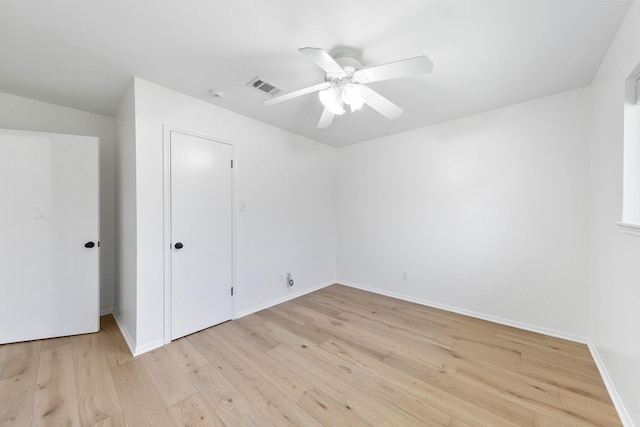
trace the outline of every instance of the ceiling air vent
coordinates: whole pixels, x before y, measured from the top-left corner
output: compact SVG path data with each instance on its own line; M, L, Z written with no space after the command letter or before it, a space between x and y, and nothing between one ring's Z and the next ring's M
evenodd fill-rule
M258 77L253 78L247 85L247 86L251 87L265 94L272 96L276 95L282 91L282 89L271 83L266 82Z

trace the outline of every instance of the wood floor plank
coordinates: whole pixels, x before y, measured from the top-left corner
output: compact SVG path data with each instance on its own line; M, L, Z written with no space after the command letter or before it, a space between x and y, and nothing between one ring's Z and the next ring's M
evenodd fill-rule
M308 324L308 320L303 316L301 316L292 309L298 304L292 301L289 301L274 307L270 308L267 312L277 314L280 316L298 324L304 326Z
M346 425L472 427L530 426L539 427L576 426L620 427L621 423L587 346L335 284L254 314L195 333L140 357L133 357L112 315L102 317L99 333L0 346L0 426L73 425L108 427L181 426Z
M385 312L378 309L369 309L367 310L358 308L343 314L340 318L357 322L365 322L384 330L391 332L395 336L400 336L410 340L416 343L424 343L434 345L449 350L456 344L456 339L442 332L435 327L431 327L428 322L420 321L408 321L390 316Z
M249 340L255 345L261 347L262 351L267 352L281 344L281 343L269 334L267 328L264 327L264 323L260 325L255 327L251 333L244 338Z
M0 421L0 426L13 426L18 427L31 425L37 377L37 373L33 372L23 373L0 381Z
M379 359L383 359L393 350L388 347L389 341L377 336L364 336L361 331L349 324L341 320L331 318L319 312L314 312L303 307L298 307L297 310L309 318L318 327L328 332L327 336L340 338L344 341L350 342L353 346L357 346L360 350ZM278 324L278 322L272 322Z
M242 334L243 336L249 334L254 331L256 327L265 322L266 319L262 318L258 316L249 315L238 319L235 319L232 323L240 330L244 331Z
M375 302L367 302L364 298L360 297L357 304L346 305L345 301L340 300L335 297L328 297L324 294L309 294L309 298L313 298L312 301L329 309L339 303L343 308L342 313L351 313L377 320L376 317L380 318L380 323L388 325L394 325L400 328L405 328L410 327L409 331L413 334L420 337L430 338L437 341L435 343L439 345L439 341L442 341L442 346L449 349L453 342L450 336L442 332L446 327L451 325L451 321L434 315L430 312L416 312L413 307L414 304L402 301L397 302L382 304Z
M587 421L593 421L597 424L602 425L612 425L619 420L614 407L610 404L599 402L569 390L562 389L560 392L560 399L563 405L563 411L574 414Z
M78 401L74 373L72 346L67 344L60 347L56 346L51 349L41 352L37 383L38 383L34 402L34 413L32 425L41 426L61 425L70 426L80 426L80 420L78 408Z
M31 425L39 365L41 344L40 340L2 345L4 353L4 364L3 369L0 373L0 414L0 425L17 427Z
M274 425L269 421L260 413L250 400L240 393L237 389L213 364L209 363L192 371L188 375L192 382L199 391L201 395L225 424L232 426L254 426L258 424L263 425Z
M511 366L522 364L522 352L511 349L502 345L488 344L475 339L471 340L464 338L459 338L452 349L452 354L460 358L467 360L473 360L477 359L484 360L494 360L496 365L502 366L507 365Z
M387 403L398 408L402 408L401 412L406 412L416 419L427 420L433 425L446 425L449 420L448 415L398 388L389 386L376 381L371 381L371 377L367 371L359 370L357 366L335 356L332 351L326 351L324 347L326 343L322 343L319 347L325 350L326 355L314 350L314 344L294 336L287 336L291 333L275 324L265 323L281 341L289 343L285 349L281 347L269 351L269 355L282 364L286 364L299 372L303 372L312 379L311 384L316 384L327 381L331 383L328 387L332 393L336 392L332 384L339 383L344 387L336 393L365 394L370 394L371 401L386 407ZM296 358L291 354L301 349L312 351L312 354ZM310 370L320 364L324 365L324 369L315 369L316 375L309 376ZM352 383L348 386L345 382L347 377L353 377ZM388 419L398 416L393 411L389 411ZM350 404L347 396L341 401L345 405ZM353 348L349 351L356 352L359 350ZM378 400L382 398L385 402Z
M449 374L445 371L437 370L413 361L407 358L392 354L383 361L390 366L406 373L434 387L466 402L472 402L475 407L480 408L501 418L522 426L533 426L534 420L534 411L521 405L515 404L504 398L496 389L480 387L475 382L465 381L457 369Z
M315 419L305 412L273 383L260 367L255 365L240 352L228 351L228 347L223 349L213 343L208 349L207 355L220 372L248 399L252 402L261 413L275 425L302 426L320 426ZM236 342L244 338L239 335L225 342L231 341Z
M165 347L166 351L170 354L174 361L185 374L209 362L193 345L186 337L174 341Z
M178 403L169 409L175 423L180 426L199 427L223 427L225 425L221 418L214 412L200 394L196 394Z
M587 396L595 401L611 403L611 399L603 383L585 381L579 378L575 377L570 373L559 372L547 368L529 364L525 361L522 365L509 367L511 371L559 388L560 389L575 390L579 390L581 394Z
M220 341L231 345L224 347L226 352L228 352L230 357L240 360L252 368L261 373L282 393L288 395L290 400L295 401L309 390L314 387L313 382L302 373L294 370L287 364L283 364L273 358L267 353L261 351L262 347L251 340L245 339L239 339L238 332L233 324L228 324L226 328L219 328L215 334L210 334L211 346L216 346L216 343ZM217 357L215 352L207 354L213 361Z
M293 309L299 308L301 306L305 307L313 312L317 312L322 314L330 318L337 319L338 315L344 311L342 311L329 306L322 305L312 301L307 298L302 297L295 300L296 304Z
M125 419L129 425L140 426L172 426L170 415L164 403L147 372L142 364L139 360L133 360L132 362L110 367L110 371L118 394L122 405Z
M448 426L449 427L473 427L475 426L466 423L457 418L453 417L455 418L452 418Z
M350 409L337 402L330 396L318 389L312 389L302 398L297 403L324 425L333 425L338 419L341 426L370 426L372 425L350 411Z
M513 345L514 348L522 348L533 349L537 352L553 353L560 354L571 355L591 362L592 358L589 349L585 344L577 343L553 337L546 336L516 329L513 328L509 330L500 330L496 331L496 338L507 341L513 344L518 344L523 347Z
M463 362L456 375L486 390L489 395L500 395L514 403L535 411L536 415L536 423L538 423L542 415L546 419L571 425L588 424L592 421L599 420L605 425L616 425L617 416L611 402L603 402L583 394L577 395L569 389L540 381L524 375L486 363L476 361L475 363ZM582 410L576 411L570 403L561 401L564 393L568 399L577 401ZM594 411L599 414L584 415Z
M413 334L404 329L392 326L376 319L375 321L352 312L345 312L338 317L344 322L346 327L358 331L358 333L379 340L388 349L392 351L401 351L405 348L415 348L424 346L430 348L434 346L449 350L456 344L452 339L446 343L436 339L427 338L418 334Z
M557 386L550 384L513 372L507 368L500 367L487 363L470 363L466 361L459 361L459 366L455 376L465 383L471 384L484 391L489 395L500 395L518 405L535 410L540 405L556 407L561 405L560 390Z
M302 324L296 322L292 322L289 318L282 315L273 310L267 309L255 314L258 316L282 325L296 334L304 337L316 343L319 343L331 337L322 329L313 324L308 323Z
M94 427L129 427L124 417L123 411L111 414L109 418L103 420L92 426Z
M7 348L4 366L0 376L0 380L10 378L19 375L23 375L33 371L37 372L39 368L40 354L42 346L42 341L32 341L28 342L22 342L2 345Z
M241 339L241 331L235 331L232 323L227 323L224 328L214 328L207 331L207 333L193 335L189 338L201 352L215 364L218 353L211 348L224 343L230 356L238 358L262 373L282 393L294 402L307 391L313 388L313 384L305 378L304 374L294 372L286 365L281 364L261 351L261 349L249 341Z
M417 398L434 406L439 410L470 424L489 427L498 426L517 426L517 424L503 418L447 392L442 390L437 387L418 379L402 371L397 370L381 361L358 352L349 350L349 344L336 340L330 340L320 345L324 348L366 372L374 381L380 381L402 389Z
M98 334L92 334L72 343L73 355L73 365L78 398L78 406L81 424L92 426L110 418L115 414L123 411L113 381L105 355L102 337Z
M585 361L577 360L575 358L558 355L555 357L549 357L545 354L525 353L522 357L523 364L537 366L562 374L571 376L586 383L598 384L602 381L598 371L591 360L591 364Z
M280 362L295 366L296 370L304 371L313 381L316 390L320 390L329 395L336 401L367 422L376 425L417 425L425 419L426 410L423 406L419 414L405 409L397 404L389 395L375 385L369 382L370 387L359 387L365 383L362 376L355 370L345 364L338 358L310 342L299 345L283 344L271 350L269 354ZM286 343L292 341L286 339L287 331L272 324L274 334L284 334ZM448 421L446 414L442 414L442 419ZM437 425L447 425L443 422Z
M165 348L163 347L144 354L139 358L160 395L166 407L172 406L197 393L197 391L185 374L178 366Z
M570 426L595 427L599 425L583 419L575 417L570 414L562 412L556 412L552 414L544 413L536 413L535 423L535 427L563 427Z

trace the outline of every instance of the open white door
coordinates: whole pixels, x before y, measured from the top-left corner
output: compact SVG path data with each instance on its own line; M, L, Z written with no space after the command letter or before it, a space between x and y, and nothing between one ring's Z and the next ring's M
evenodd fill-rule
M99 187L98 138L90 137L4 130L0 130L0 245L0 344L5 343L99 331Z
M170 135L171 258L171 339L175 339L231 319L233 307L232 290L232 261L233 228L232 219L233 197L232 146L214 140L172 130Z

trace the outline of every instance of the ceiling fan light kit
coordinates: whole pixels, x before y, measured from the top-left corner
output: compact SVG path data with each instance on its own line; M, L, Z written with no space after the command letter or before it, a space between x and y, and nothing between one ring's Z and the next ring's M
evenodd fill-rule
M368 87L365 83L405 77L413 75L430 73L433 67L432 63L425 55L362 69L360 62L344 53L338 54L333 57L323 49L307 47L298 50L305 56L325 71L325 82L304 88L265 100L264 105L272 105L317 91L324 109L317 127L322 128L330 126L335 115L341 115L345 113L344 104L348 105L353 113L366 104L373 109L388 119L393 120L400 116L403 110L389 100Z
M323 90L319 92L319 98L324 107L335 115L341 115L345 113L344 104L348 105L353 112L361 108L365 102L360 86L357 84L349 83L345 85L340 84Z
M352 112L360 109L363 105L365 103L360 86L357 84L350 83L342 88L342 93L341 97L344 103L350 106Z
M340 87L331 87L326 89L319 92L319 98L324 107L328 110L335 115L341 115L345 113L345 108L344 110L342 96Z

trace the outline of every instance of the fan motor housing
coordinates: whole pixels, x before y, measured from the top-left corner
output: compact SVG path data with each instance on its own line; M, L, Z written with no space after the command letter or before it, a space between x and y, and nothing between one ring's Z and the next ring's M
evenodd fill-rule
M361 63L356 59L352 57L345 53L337 53L333 58L343 69L347 76L340 75L331 73L327 73L325 77L325 81L331 82L337 84L344 79L351 81L354 72L362 67Z
M354 71L360 69L362 66L360 62L356 59L352 57L347 56L343 56L335 55L334 59L341 67L345 68L345 71L350 68L354 70Z

